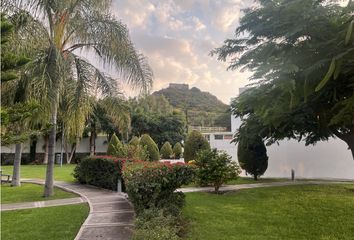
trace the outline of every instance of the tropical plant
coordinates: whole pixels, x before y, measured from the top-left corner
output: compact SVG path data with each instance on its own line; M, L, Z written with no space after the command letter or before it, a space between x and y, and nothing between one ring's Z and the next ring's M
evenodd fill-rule
M354 5L350 0L347 6L338 5L340 1L296 0L292 1L284 0L277 1L265 0L259 1L259 6L246 10L241 20L234 39L227 39L222 47L216 49L211 53L217 55L219 59L225 61L231 57L231 63L227 69L233 70L239 68L250 70L254 75L250 78L256 82L237 98L233 100L232 107L234 115L243 118L243 127L249 124L263 138L270 144L282 139L293 138L299 140L305 140L306 144L314 144L318 141L325 141L332 137L337 137L347 143L354 159L354 76L353 47L354 39L353 28L354 22L352 14ZM259 123L253 125L255 119Z
M173 150L175 160L176 159L180 159L180 158L182 154L182 147L180 143L178 142L174 145Z
M163 146L161 147L160 152L162 158L165 159L170 159L173 154L173 152L171 144L169 142L165 142Z
M187 162L191 160L195 160L197 156L198 151L202 150L206 150L210 149L210 146L208 142L201 133L195 130L194 130L190 132L184 144L184 160Z
M155 161L159 160L160 156L159 155L159 151L158 147L154 141L148 134L145 134L141 136L140 141L140 145L147 149L148 156L148 160L151 161Z
M95 90L103 95L108 95L114 93L116 89L116 82L101 71L82 56L78 50L85 50L92 53L105 64L116 69L121 75L121 79L125 79L131 86L145 90L150 88L152 81L152 73L143 56L136 51L130 39L128 31L125 25L113 17L109 10L112 1L106 0L101 1L87 0L40 1L36 0L25 1L17 0L3 0L2 5L2 10L11 15L24 10L37 28L28 28L29 33L36 36L37 42L33 41L33 49L38 53L27 73L32 76L33 87L41 88L40 93L46 95L51 115L51 128L49 136L49 158L47 167L44 196L53 196L53 174L58 108L60 99L60 93L64 91L66 84L70 82L78 86L78 97L83 93L90 94L90 91Z

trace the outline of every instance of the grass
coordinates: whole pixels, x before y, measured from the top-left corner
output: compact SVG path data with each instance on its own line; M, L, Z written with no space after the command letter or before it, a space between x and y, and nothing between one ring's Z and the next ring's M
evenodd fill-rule
M27 202L38 201L58 199L77 197L77 195L69 192L67 192L58 188L55 188L54 191L55 195L51 197L47 198L43 198L42 196L43 192L43 186L41 185L26 183L22 184L21 183L21 187L11 187L10 184L2 184L1 187L1 203L3 204L12 203Z
M283 182L290 181L289 179L285 178L261 178L256 181L252 178L248 177L240 177L235 180L230 181L225 184L226 185L235 185L244 184L261 183L278 182ZM192 184L185 185L182 187L200 187L195 183L190 183Z
M188 239L219 240L229 240L288 239L305 240L309 239L316 240L352 240L354 235L354 184L340 185L317 185L295 186L249 189L221 195L206 193L186 193L186 206L183 211L183 215L187 218L190 223Z
M45 179L46 169L47 165L22 165L21 168L21 178L28 178ZM62 167L56 165L54 168L54 179L58 181L74 182L75 180L72 174L74 169L76 165L72 164L67 164ZM1 166L3 173L12 175L13 167L14 166Z
M87 204L78 204L76 205L70 205L54 207L30 209L28 210L19 210L2 212L1 231L1 239L14 240L34 240L32 239L41 240L70 240L74 239L80 228L80 227L87 217L89 212L89 208Z

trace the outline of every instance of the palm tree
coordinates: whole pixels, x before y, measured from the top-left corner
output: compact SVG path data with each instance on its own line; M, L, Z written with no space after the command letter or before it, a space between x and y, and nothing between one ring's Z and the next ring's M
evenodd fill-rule
M9 13L20 11L25 11L33 18L35 23L43 25L31 30L39 33L42 39L40 46L36 46L37 58L33 61L31 72L36 85L41 87L41 91L45 92L50 105L51 119L50 117L51 129L49 134L48 161L44 193L45 197L53 195L53 174L58 110L61 94L65 88L64 84L71 81L81 85L83 91L91 91L95 83L102 95L115 91L109 87L115 85L110 79L96 67L80 55L80 50L92 51L102 62L120 73L121 79L125 79L133 88L139 88L146 92L152 85L152 72L144 57L136 51L130 39L126 26L111 15L109 9L112 1L106 0L30 0L26 1L16 0L4 0L2 8Z

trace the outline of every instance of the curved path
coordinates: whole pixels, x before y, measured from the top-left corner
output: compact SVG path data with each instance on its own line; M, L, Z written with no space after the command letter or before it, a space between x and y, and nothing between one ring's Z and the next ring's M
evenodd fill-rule
M299 185L309 185L330 184L353 184L354 182L354 181L348 180L343 181L329 180L319 180L307 181L303 181L299 180L301 181L290 181L280 182L258 183L245 184L231 185L225 185L219 188L219 192L235 191L243 189L270 187L284 186ZM185 188L181 188L177 190L185 193L192 192L210 192L214 191L214 187L189 187Z
M55 186L79 195L86 201L87 201L90 207L90 211L89 215L81 227L75 239L76 240L126 240L131 239L133 228L134 213L132 205L127 199L124 194L119 193L87 185L75 183L62 182L56 181ZM29 182L39 184L44 184L44 181L29 179L22 182Z

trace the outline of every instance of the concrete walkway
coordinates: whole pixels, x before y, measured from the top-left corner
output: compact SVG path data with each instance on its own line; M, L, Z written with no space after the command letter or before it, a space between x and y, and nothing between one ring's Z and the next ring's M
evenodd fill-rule
M83 203L87 200L81 197L75 197L77 198L73 198L59 199L42 201L28 202L15 203L7 204L1 204L1 211L17 210L34 208L38 208L49 207L66 205Z
M291 181L281 182L259 183L246 184L232 185L225 185L219 188L219 192L235 191L243 189L259 188L270 187L284 186L299 185L309 185L330 184L354 184L354 182L352 181L319 181L315 180L317 181ZM186 188L181 188L177 190L185 193L192 192L210 192L214 191L214 187L190 187Z
M81 196L83 202L88 202L90 209L89 215L81 227L75 239L76 240L126 240L131 239L133 231L134 211L132 205L127 199L124 194L122 194L92 186L75 183L62 182L56 181L55 186L77 194ZM27 182L39 184L44 184L44 180L27 179L22 182Z

